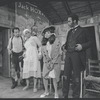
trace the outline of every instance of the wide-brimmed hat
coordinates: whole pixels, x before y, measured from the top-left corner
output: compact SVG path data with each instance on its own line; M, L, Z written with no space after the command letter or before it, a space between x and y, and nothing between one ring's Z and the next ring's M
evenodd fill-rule
M52 31L51 30L55 31L55 27L53 26L49 26L45 28L44 28L42 32L42 36L43 35L48 31Z

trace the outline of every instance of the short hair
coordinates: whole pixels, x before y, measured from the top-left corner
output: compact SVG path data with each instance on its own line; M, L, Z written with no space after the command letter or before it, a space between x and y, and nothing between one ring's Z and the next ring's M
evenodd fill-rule
M78 15L77 15L73 13L71 13L68 17L68 18L71 17L73 22L75 20L76 20L77 24L79 19Z
M14 32L14 30L16 30L20 31L21 30L17 27L14 27L12 30L13 34Z

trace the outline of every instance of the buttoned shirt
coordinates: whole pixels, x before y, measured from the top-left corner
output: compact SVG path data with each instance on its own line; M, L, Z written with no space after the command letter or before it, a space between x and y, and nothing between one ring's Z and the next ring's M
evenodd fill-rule
M7 49L8 47L8 49L14 51L12 52L18 53L22 51L23 50L22 41L21 37L16 37L14 36L12 40L10 37L9 41ZM12 43L12 48L11 45L11 41Z

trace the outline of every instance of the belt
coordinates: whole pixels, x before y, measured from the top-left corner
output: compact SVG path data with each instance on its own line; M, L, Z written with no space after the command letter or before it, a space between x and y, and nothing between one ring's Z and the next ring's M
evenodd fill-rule
M24 53L22 52L24 51L22 51L18 53L12 51L12 54L17 55Z

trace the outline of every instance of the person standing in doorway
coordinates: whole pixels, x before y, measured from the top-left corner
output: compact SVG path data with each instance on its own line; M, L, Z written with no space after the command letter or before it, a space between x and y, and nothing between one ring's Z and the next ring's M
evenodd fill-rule
M14 89L18 84L18 79L20 79L20 67L19 62L21 62L21 67L23 67L23 60L19 60L19 57L22 56L24 48L23 45L23 38L21 37L20 30L18 27L14 27L12 30L13 35L9 40L8 46L7 49L8 47L8 52L11 56L11 61L12 65L11 68L11 72L12 84L11 89Z
M68 16L68 24L71 29L69 30L65 44L64 43L63 47L66 51L66 54L64 68L64 77L63 88L63 92L64 98L68 98L69 89L70 83L71 75L74 75L72 76L73 78L73 92L72 94L73 98L79 98L80 96L80 77L81 71L84 71L86 66L86 50L92 45L92 41L91 36L87 29L85 28L80 27L78 24L79 17L75 14L72 14Z

